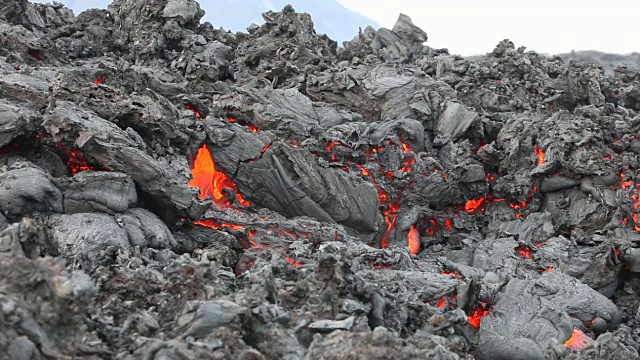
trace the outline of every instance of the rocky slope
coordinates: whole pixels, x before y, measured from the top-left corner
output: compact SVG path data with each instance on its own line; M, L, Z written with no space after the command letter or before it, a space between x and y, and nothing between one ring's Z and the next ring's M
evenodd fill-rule
M567 63L518 48L505 39L480 64L422 45L429 37L403 14L392 29L366 29L340 50L332 39L315 33L311 17L289 7L262 15L266 23L245 33L229 33L200 22L205 13L194 0L116 0L106 9L75 14L61 5L31 4L25 0L6 0L0 8L0 281L1 285L0 352L12 359L517 359L638 359L640 240L640 162L640 73L622 68L609 78L599 66Z

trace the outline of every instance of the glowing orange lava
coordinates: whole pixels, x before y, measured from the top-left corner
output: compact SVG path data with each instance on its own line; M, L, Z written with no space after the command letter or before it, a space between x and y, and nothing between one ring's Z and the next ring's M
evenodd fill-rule
M72 176L79 172L90 170L92 170L91 166L90 166L85 158L82 153L75 151L64 149L69 158L67 165L71 172Z
M250 131L255 133L260 131L255 125L251 124L249 126Z
M195 224L211 228L217 230L219 230L223 228L227 228L233 230L237 230L242 229L246 226L242 225L227 223L220 223L219 221L212 219L204 219L206 220L202 220L194 222Z
M530 247L523 245L520 246L516 248L516 249L521 257L531 259L532 255L532 250Z
M620 181L620 185L622 189L626 189L632 187L633 185L633 180L630 180L624 181L625 175L626 174L622 173L620 174L619 175Z
M444 296L439 299L437 304L437 308L443 308L447 305L446 296Z
M287 262L291 265L298 267L302 265L301 263L287 256L286 259Z
M215 164L211 154L207 146L203 145L198 151L192 171L193 180L189 181L189 186L200 188L200 199L203 200L210 196L216 207L221 208L230 207L232 203L224 192L223 189L229 189L235 192L237 198L241 205L246 206L250 205L237 190L235 183L225 174L215 169Z
M418 253L420 249L420 235L415 225L413 225L410 229L408 236L408 245L410 249L410 254L414 255Z
M476 308L471 315L468 316L468 321L470 325L476 329L480 328L481 321L483 317L489 314L489 312L482 304Z
M570 339L565 342L565 345L573 350L579 351L585 348L589 345L595 341L585 334L580 330L574 327L573 333Z
M537 144L534 150L537 156L538 160L537 165L540 166L545 163L545 154L542 149L541 150Z
M453 226L453 221L451 219L447 218L445 220L445 229L450 230L452 230Z
M102 84L106 81L106 76L102 75L103 76L99 76L95 79L94 83L97 85Z
M195 112L195 116L201 121L204 121L205 119L202 115L198 110L198 109L193 106L189 105L187 105L184 107L188 110L191 110Z
M477 199L473 199L466 202L464 209L467 212L472 215L476 213L486 201L486 197L484 197Z

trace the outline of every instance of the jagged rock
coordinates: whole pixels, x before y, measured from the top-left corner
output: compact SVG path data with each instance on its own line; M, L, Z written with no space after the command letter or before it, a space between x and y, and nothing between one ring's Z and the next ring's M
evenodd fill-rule
M133 180L126 174L114 172L80 172L74 176L72 181L68 184L64 190L64 207L67 214L90 212L121 213L135 206L137 202L137 194Z
M63 201L62 194L58 188L52 183L51 177L37 167L33 167L27 164L22 165L22 166L0 173L0 210L6 216L11 219L15 219L25 214L37 211L63 213Z

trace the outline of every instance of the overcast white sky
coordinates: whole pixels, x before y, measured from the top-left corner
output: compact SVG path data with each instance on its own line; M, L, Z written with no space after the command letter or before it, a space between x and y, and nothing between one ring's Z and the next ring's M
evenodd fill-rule
M606 52L621 53L640 52L640 0L581 0L540 0L530 1L508 0L337 0L346 7L377 21L385 27L391 28L400 12L410 15L414 23L426 31L429 37L427 45L437 48L448 48L450 52L462 55L482 54L492 51L496 44L503 39L507 38L513 41L516 46L526 46L528 50L533 50L544 53L561 53L573 50L597 50Z
M490 52L500 40L508 38L518 46L525 46L530 50L552 54L568 52L572 50L596 50L614 53L640 52L640 0L535 0L527 2L519 0L336 0L348 8L370 18L391 29L401 11L410 16L415 23L429 34L428 45L435 48L448 48L452 54L475 55ZM112 0L61 0L76 11L89 7L105 7ZM204 9L210 13L215 0L199 0ZM321 2L326 0L303 0ZM34 0L40 2L51 0Z

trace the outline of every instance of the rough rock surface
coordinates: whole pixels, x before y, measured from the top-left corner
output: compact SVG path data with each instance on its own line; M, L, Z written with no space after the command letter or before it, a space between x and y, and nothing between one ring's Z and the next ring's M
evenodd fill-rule
M195 0L116 0L106 9L94 9L75 15L61 4L32 4L25 0L5 0L0 7L0 305L0 353L11 359L287 359L640 359L640 176L640 73L623 67L608 77L599 66L546 57L503 40L477 64L427 45L428 35L403 14L391 29L367 27L343 46L315 31L312 18L290 7L262 14L266 24L234 34L201 22L204 12Z

